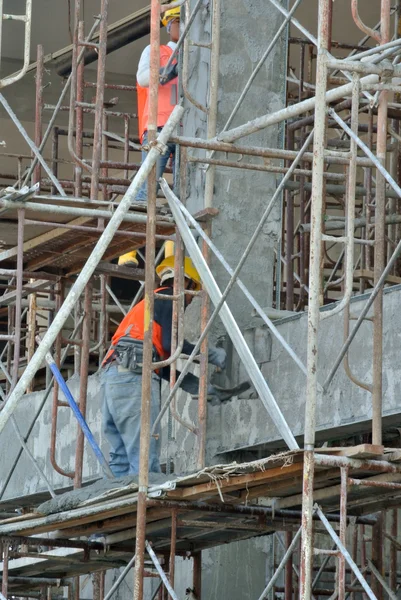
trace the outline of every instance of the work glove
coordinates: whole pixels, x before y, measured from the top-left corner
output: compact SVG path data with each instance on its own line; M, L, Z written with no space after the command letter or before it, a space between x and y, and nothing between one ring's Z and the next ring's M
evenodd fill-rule
M178 65L179 64L175 63L170 65L165 73L164 72L165 67L162 67L159 71L159 81L160 85L164 85L166 84L178 76Z
M248 390L251 386L250 381L245 381L231 388L223 388L219 386L210 384L208 387L208 402L214 406L229 401L234 397Z
M208 362L221 369L225 369L226 363L226 356L227 358L226 351L222 348L215 347L213 346L209 346L208 351Z

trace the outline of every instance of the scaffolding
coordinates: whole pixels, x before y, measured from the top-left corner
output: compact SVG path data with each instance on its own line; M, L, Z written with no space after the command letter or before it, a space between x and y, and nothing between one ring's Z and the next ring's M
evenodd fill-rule
M16 245L0 251L2 349L0 435L9 419L22 446L0 492L1 499L24 450L54 498L55 492L26 444L50 394L53 398L50 457L53 468L81 488L85 435L108 475L106 462L85 422L88 374L101 367L117 317L129 310L111 289L112 276L141 282L131 306L144 294L146 309L142 387L140 470L138 485L100 498L86 506L46 518L33 513L0 521L0 548L2 555L2 596L52 597L65 584L69 598L80 598L79 574L93 572L95 598L108 600L131 568L135 568L134 599L143 600L145 576L161 578L154 597L174 598L175 556L190 554L194 561L194 591L201 598L201 550L231 541L272 534L275 540L270 579L260 596L310 599L326 596L343 600L350 594L382 599L383 591L394 599L401 583L397 565L397 533L401 483L400 453L386 452L382 444L383 286L400 283L401 217L399 210L400 75L400 1L380 0L380 22L373 28L361 22L357 0L349 0L354 22L365 36L356 44L337 43L332 37L334 0L318 0L318 34L316 38L294 15L306 0L297 0L288 8L277 0L267 0L284 17L281 26L253 71L224 129L217 131L221 4L216 0L207 3L211 23L209 105L201 106L188 91L188 54L191 43L189 32L202 2L176 1L173 6L185 5L185 23L179 42L181 88L186 99L207 115L207 140L175 133L184 108L178 104L159 136L157 130L161 13L172 6L152 0L150 10L151 60L148 155L141 165L135 153L142 149L132 127L138 115L117 110L104 94L109 89L134 96L135 86L106 83L106 58L108 50L108 0L100 0L99 14L89 28L81 19L81 0L75 0L71 69L57 105L45 104L45 55L42 46L37 49L35 134L32 140L2 93L0 103L28 147L27 154L1 154L16 161L18 175L1 173L0 210L18 225ZM260 398L289 452L244 465L210 468L205 465L207 398L207 334L219 315ZM233 269L213 243L213 195L215 167L276 173L278 184L238 264ZM298 445L225 300L237 284L271 332L305 375L306 403L303 449ZM308 312L307 362L305 366L238 275L272 210L283 197L282 242L277 251L275 271L275 309ZM166 412L194 435L198 472L195 478L180 478L163 486L150 483L147 465L151 435L150 404L152 371L171 365L170 393L163 403L158 422ZM372 436L363 447L339 448L326 452L315 444L317 400L327 392L341 364L352 382L372 394ZM233 128L231 123L251 84L283 32L288 34L287 100L286 107ZM162 257L164 241L175 239L175 283L171 358L152 363L152 333L156 262ZM184 247L202 276L200 339L177 379L176 366L184 340ZM341 312L344 319L344 343L325 381L320 381L318 336L321 321ZM358 380L349 364L348 349L365 320L372 320L374 348L371 383ZM73 409L79 423L74 472L67 472L57 458L57 414L67 406ZM196 357L201 362L197 425L186 422L176 410L175 397L180 381ZM167 203L158 201L155 163L169 141L177 145L180 157L178 184L173 191L164 179L160 185ZM191 216L185 205L188 165L207 166L203 211ZM26 392L46 387L44 399L24 436L13 413ZM32 2L26 1L26 16L5 15L0 1L0 29L15 18L25 23L24 65L21 71L0 81L3 89L28 73ZM241 145L241 138L277 124L286 124L284 149ZM80 377L79 400L59 401L59 387L64 390L65 364ZM145 246L144 268L133 269L110 264L111 260L130 250ZM231 278L222 292L209 267L211 255L221 262ZM350 297L369 291L368 299L351 329ZM104 570L125 566L117 584L105 594ZM76 540L99 530L102 521L107 543ZM97 57L96 81L87 81L85 65ZM136 194L147 178L148 204L135 203ZM279 498L277 509L257 506L257 498ZM48 577L31 565L38 557L48 566ZM62 142L67 142L69 160L59 157ZM67 129L58 120L63 112L69 113ZM43 111L53 113L44 132ZM390 549L387 569L384 554L385 539ZM206 150L206 156L191 154L191 149ZM109 129L118 122L123 135ZM37 537L57 530L53 539ZM269 159L255 164L246 157ZM51 157L44 156L51 138ZM316 587L324 575L326 587ZM200 249L194 233L203 240ZM96 96L87 102L90 89ZM295 56L299 67L290 65Z

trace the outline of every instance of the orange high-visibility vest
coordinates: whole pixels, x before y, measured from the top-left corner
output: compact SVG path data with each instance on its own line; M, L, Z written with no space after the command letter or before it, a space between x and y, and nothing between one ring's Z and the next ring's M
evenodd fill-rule
M145 302L143 299L131 309L121 322L112 339L112 344L103 362L103 366L107 364L111 358L115 347L120 339L124 336L128 336L138 340L144 340L144 318ZM160 358L164 360L170 355L163 350L162 341L162 329L160 325L154 321L153 323L152 342ZM155 290L155 294L169 288L162 287Z
M157 127L163 127L166 123L169 117L177 103L178 99L178 78L175 78L163 86L160 85L158 89L158 106ZM139 137L142 144L143 133L148 130L149 105L149 88L140 86L137 81L138 120ZM173 51L168 45L160 45L160 68L164 67L167 63Z

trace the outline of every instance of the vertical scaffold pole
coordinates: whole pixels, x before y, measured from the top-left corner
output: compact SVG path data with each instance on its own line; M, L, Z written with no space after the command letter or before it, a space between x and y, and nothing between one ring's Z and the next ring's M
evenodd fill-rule
M105 81L107 49L107 38L108 10L109 0L101 0L101 17L99 35L98 64L97 75L97 86L95 110L95 119L92 164L91 193L91 199L97 199L99 191L100 170L100 166L102 147L102 139Z
M383 288L381 288L374 303L373 338L373 383L372 406L372 443L381 445L382 441L382 378L383 356ZM376 285L386 265L386 227L385 223L386 209L386 182L384 176L377 169L376 176L376 201L375 224L374 269L374 285ZM386 166L387 133L388 91L382 90L379 96L377 126L377 157L383 166ZM381 44L387 43L390 39L390 20L391 0L381 0Z
M315 128L314 133L313 164L311 208L310 271L308 314L307 373L305 424L303 488L301 557L300 572L300 600L310 600L312 591L313 533L313 493L314 471L315 418L317 398L318 334L321 278L320 276L321 260L322 224L324 193L324 164L326 129L327 54L329 41L330 7L330 0L319 0L318 29L318 50L316 80Z
M136 545L136 554L134 588L134 600L143 600L144 582L144 568L146 524L146 508L148 481L148 471L151 423L150 418L151 412L153 339L152 339L154 307L155 267L156 200L156 165L154 165L149 175L148 180L146 243L144 333L142 381L141 423L140 446L138 503L137 512ZM157 134L157 122L160 52L160 0L151 0L150 64L148 138L150 148L155 141Z

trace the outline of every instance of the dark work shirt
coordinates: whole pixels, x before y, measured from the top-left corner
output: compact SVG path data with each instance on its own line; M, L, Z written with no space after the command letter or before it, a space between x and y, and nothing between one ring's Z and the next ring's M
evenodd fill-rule
M167 354L171 354L172 317L173 313L173 301L163 300L156 297L154 304L154 321L161 326L162 332L162 345L163 349ZM182 351L183 354L190 355L192 352L195 346L186 340L184 340ZM173 288L169 287L159 292L161 294L171 296L173 295Z
M154 321L162 327L162 346L164 351L170 355L171 353L172 316L173 310L173 301L163 300L155 297L154 308ZM198 377L188 372L184 377L180 387L191 394L197 394L199 383ZM183 354L190 355L196 345L184 340L182 351ZM160 374L163 379L169 381L170 377L170 366L162 368ZM173 288L169 287L158 292L164 295L173 295ZM181 375L178 369L175 374L177 378Z

